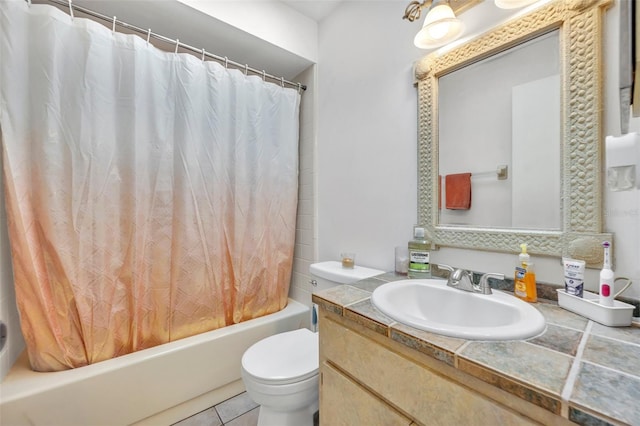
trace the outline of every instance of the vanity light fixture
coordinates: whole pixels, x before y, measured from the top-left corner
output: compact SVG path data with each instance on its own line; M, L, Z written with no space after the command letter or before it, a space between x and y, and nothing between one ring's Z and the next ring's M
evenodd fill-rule
M414 39L414 43L416 47L424 49L430 49L442 46L458 38L464 30L464 26L461 20L456 17L454 12L449 4L449 0L434 0L431 2L424 0L423 2L413 1L406 8L404 18L412 22L420 17L421 9L430 5L429 9L422 28L417 34Z
M497 7L503 9L511 9L520 8L534 3L539 0L494 0Z

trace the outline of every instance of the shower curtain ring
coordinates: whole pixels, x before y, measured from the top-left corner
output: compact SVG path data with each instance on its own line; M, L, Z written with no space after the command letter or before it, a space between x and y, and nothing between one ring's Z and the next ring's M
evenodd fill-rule
M174 53L176 54L178 53L179 43L179 39L176 39L176 45Z
M205 53L205 48L202 48L202 59L201 59L204 63L205 59L205 57L206 51Z
M266 75L265 70L262 70L262 77L263 81L266 81Z
M281 79L281 87L284 88L284 77L281 76L280 81Z
M116 19L117 21L115 14L113 17L112 29L112 33L115 33L116 25Z
M245 66L244 73L246 77L248 74L248 66L246 63Z
M72 3L72 0L68 0L69 13L73 21L74 18L74 15Z
M298 93L301 94L301 86L302 86L300 82L298 82Z
M151 33L151 29L149 28L148 30L146 42L148 47L148 45L149 45Z
M224 63L225 69L228 69L228 57L225 56L224 58L225 62Z

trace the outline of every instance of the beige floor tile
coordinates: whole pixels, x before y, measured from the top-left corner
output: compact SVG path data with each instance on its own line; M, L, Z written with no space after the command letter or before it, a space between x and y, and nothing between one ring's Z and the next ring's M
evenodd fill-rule
M222 422L219 417L214 407L210 408L185 419L175 424L174 426L221 426Z
M258 406L250 411L236 418L225 424L225 426L256 426L258 422L259 408Z
M230 421L252 410L258 406L248 395L245 391L244 393L238 395L215 406L215 408L223 424L226 424Z

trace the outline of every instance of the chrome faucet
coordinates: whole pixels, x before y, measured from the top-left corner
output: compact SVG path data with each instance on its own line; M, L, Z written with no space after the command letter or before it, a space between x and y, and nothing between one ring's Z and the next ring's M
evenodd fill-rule
M478 284L473 283L473 272L459 268L455 269L448 265L440 264L439 263L438 268L449 271L449 277L447 282L447 286L470 292L475 292L483 294L493 294L488 282L489 278L494 278L502 280L504 279L504 274L498 273L486 273L482 275Z

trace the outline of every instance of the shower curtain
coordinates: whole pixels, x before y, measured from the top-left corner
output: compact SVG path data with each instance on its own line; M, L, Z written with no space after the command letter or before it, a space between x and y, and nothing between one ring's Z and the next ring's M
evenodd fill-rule
M50 5L29 5L21 0L4 1L0 11L0 122L6 202L17 302L31 366L38 372L75 368L277 311L286 306L293 254L297 192L299 92L189 55L161 52L139 37L117 33L93 21L71 17Z

